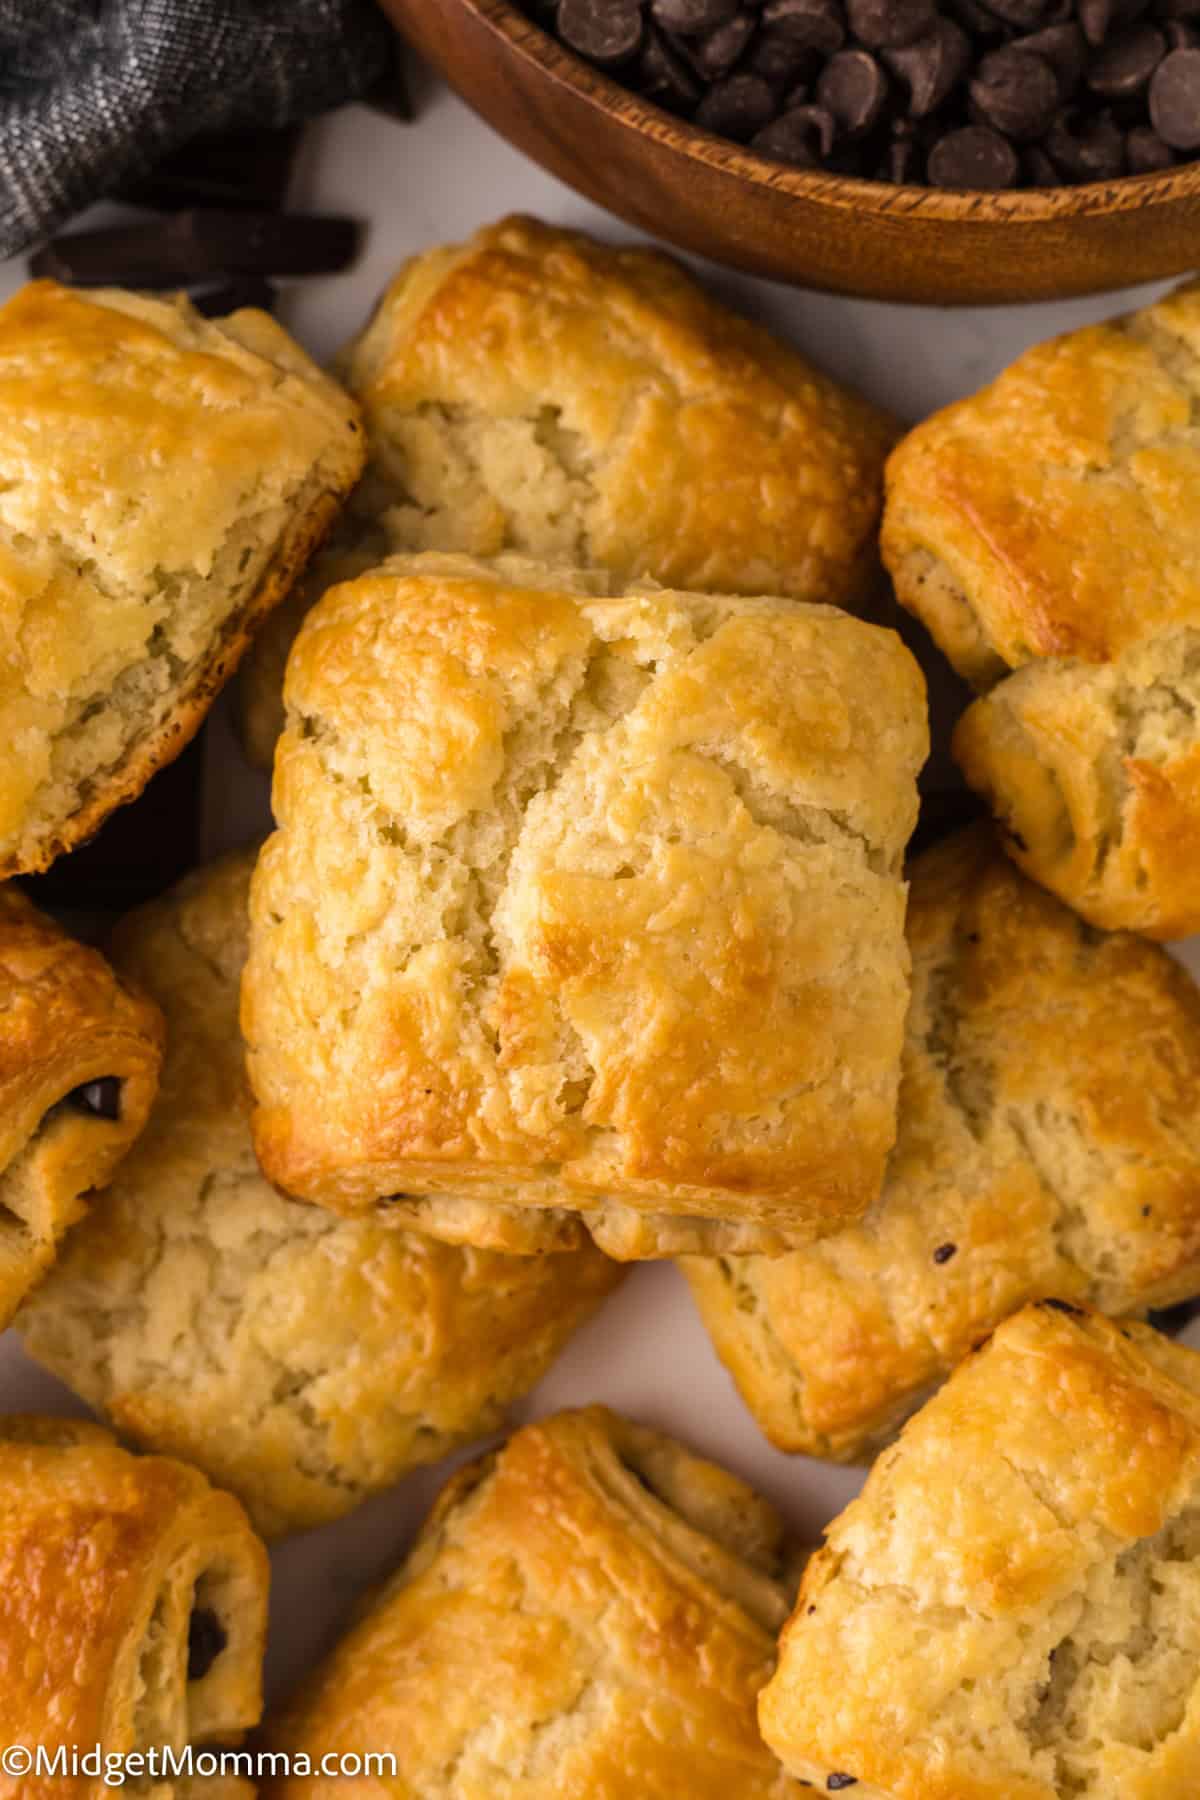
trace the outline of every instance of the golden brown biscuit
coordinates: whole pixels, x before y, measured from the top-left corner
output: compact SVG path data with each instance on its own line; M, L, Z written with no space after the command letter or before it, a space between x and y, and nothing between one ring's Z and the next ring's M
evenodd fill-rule
M181 1462L129 1455L100 1427L67 1419L0 1419L0 1735L5 1745L92 1750L98 1743L110 1757L204 1745L236 1745L261 1714L268 1575L267 1557L238 1503ZM58 1800L66 1793L93 1800L111 1791L102 1780L0 1773L0 1795L7 1800ZM133 1787L163 1800L219 1800L220 1782L166 1782Z
M248 310L208 323L181 296L167 301L108 289L82 293L39 281L20 291L0 312L0 875L45 868L63 849L80 842L187 742L245 647L253 628L284 593L327 528L363 465L363 439L356 408L267 315Z
M764 1737L796 1775L827 1792L847 1788L859 1800L1193 1800L1200 1770L1200 1357L1139 1325L1124 1325L1047 1301L1006 1321L986 1348L967 1360L877 1463L862 1494L835 1521L805 1574L795 1611L781 1638L779 1668L759 1701Z
M239 978L246 951L248 893L254 849L223 859L121 922L115 948L116 964L161 1002L170 1030L162 1090L143 1139L85 1225L72 1234L60 1267L20 1317L26 1348L145 1448L185 1457L239 1497L264 1535L310 1527L340 1516L411 1469L501 1426L508 1404L535 1385L569 1337L616 1285L621 1272L590 1245L566 1256L534 1260L452 1248L370 1218L351 1222L282 1197L261 1177L254 1159L237 1012Z
M901 600L921 617L956 667L989 694L965 714L954 747L968 780L985 795L1011 834L1011 850L1022 867L1096 925L1175 937L1200 929L1200 636L1200 429L1193 412L1200 381L1200 283L1191 283L1147 309L1034 347L983 392L935 415L903 441L890 461L882 548Z
M596 1408L554 1417L517 1433L499 1453L465 1469L446 1486L409 1557L267 1733L268 1749L308 1758L392 1748L398 1770L357 1784L364 1800L483 1800L681 1800L799 1800L799 1790L760 1743L753 1701L773 1665L774 1637L789 1607L791 1558L778 1517L741 1482L665 1437ZM337 1781L278 1777L262 1783L264 1800L336 1800Z
M53 1262L63 1233L82 1216L94 1192L106 1185L144 1125L156 1092L163 1042L163 1023L156 1006L116 975L100 953L78 942L35 908L15 885L0 886L0 1329Z
M1166 952L1128 934L1099 935L1014 870L983 826L942 844L912 864L907 929L914 969L900 1093L899 1130L881 1197L861 1225L781 1258L687 1259L684 1266L702 1316L753 1414L778 1448L847 1461L867 1456L990 1330L1028 1301L1050 1295L1085 1301L1112 1315L1169 1305L1200 1292L1200 992Z
M953 752L970 784L986 798L1002 825L1006 850L1020 866L1099 928L1130 928L1157 939L1176 939L1200 930L1200 740L1194 717L1200 702L1200 637L1174 631L1126 653L1115 663L1099 666L1063 661L1043 661L1017 671L968 708L953 734Z
M896 637L828 607L650 591L594 600L559 571L434 556L396 560L328 594L307 621L288 665L289 726L276 757L274 803L279 826L256 870L243 1008L261 1166L282 1189L352 1215L377 1205L434 1234L520 1252L581 1242L583 1227L619 1259L693 1250L781 1250L857 1217L877 1194L892 1136L907 979L900 858L915 817L915 774L927 746L921 676Z
M464 245L434 249L404 265L364 333L343 352L339 371L365 411L370 464L339 539L350 555L371 540L371 562L396 551L457 551L484 558L507 552L607 571L619 586L646 577L675 588L841 603L857 599L873 557L885 455L898 430L893 421L813 368L799 353L712 300L675 261L658 251L610 246L524 218L510 218L481 231ZM268 764L282 724L281 673L304 603L269 624L246 667L246 729L252 753ZM354 571L334 565L315 570L306 600Z

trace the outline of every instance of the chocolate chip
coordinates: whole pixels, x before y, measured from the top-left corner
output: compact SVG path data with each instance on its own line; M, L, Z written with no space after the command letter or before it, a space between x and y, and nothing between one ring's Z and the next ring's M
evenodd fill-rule
M715 84L702 99L693 116L696 123L703 128L740 142L748 142L771 118L775 111L775 99L771 87L762 77L752 74L736 73Z
M739 60L755 33L757 23L748 12L743 12L712 31L692 47L692 61L698 73L706 79L715 80L730 72Z
M887 78L879 64L867 50L843 50L830 59L820 77L816 89L817 102L832 115L840 132L850 138L860 137L872 129L882 115L888 92Z
M227 1646L228 1640L227 1634L215 1612L208 1608L196 1608L189 1619L187 1678L193 1682L203 1679Z
M931 184L941 188L968 190L998 190L1013 187L1019 176L1019 163L1015 150L1002 135L986 126L971 125L952 131L935 145L929 156L927 170Z
M1003 23L978 0L948 0L949 9L975 39L981 42L1005 35Z
M1121 131L1110 117L1102 115L1093 119L1077 121L1074 126L1063 120L1054 121L1044 140L1044 148L1062 174L1072 181L1081 182L1114 179L1124 171L1124 141ZM1027 846L1018 834L1009 832L1018 850L1027 851Z
M986 55L979 64L977 75L968 87L972 105L986 124L1018 141L1031 141L1041 136L1053 119L1059 103L1059 80L1050 65L1039 56L1026 50L1006 46Z
M1175 154L1151 127L1134 127L1126 135L1125 148L1128 171L1132 174L1158 173L1174 166L1176 161Z
M1025 150L1022 157L1022 166L1028 186L1036 187L1055 187L1061 185L1062 177L1052 161L1040 147L1032 146Z
M835 0L768 0L762 11L763 26L769 30L778 30L792 37L796 43L827 56L834 54L845 41L845 24Z
M696 36L710 32L730 22L738 12L740 0L650 0L650 14L655 23L667 30L686 36Z
M643 25L640 0L561 0L557 18L558 33L569 48L602 68L615 68L632 59L640 48L643 34Z
M939 1266L947 1263L957 1254L957 1246L953 1243L944 1243L934 1250L932 1260Z
M1094 47L1101 45L1105 40L1111 28L1115 15L1115 0L1079 0L1078 9L1079 21L1087 41Z
M702 98L704 90L682 58L658 31L650 26L637 67L636 78L638 88L646 96L669 110L679 113L690 113Z
M897 48L913 43L931 32L937 19L937 10L933 0L847 0L847 16L851 31L862 44L874 49Z
M1115 99L1136 95L1149 81L1154 71L1168 50L1163 34L1151 25L1143 24L1109 40L1093 60L1087 72L1088 85L1104 98Z
M110 1121L117 1121L120 1117L121 1080L116 1077L102 1077L84 1084L71 1091L67 1099L76 1110Z
M1050 8L1047 0L985 0L988 10L993 13L1007 25L1023 30L1031 30L1043 23Z
M965 31L951 19L939 18L931 32L925 37L903 48L885 51L883 55L888 67L907 84L909 91L909 110L914 118L924 118L942 104L966 74L970 59L970 46Z
M789 89L800 80L810 78L820 66L820 54L785 29L767 32L760 31L747 51L742 67L744 72L757 74L778 91Z
M816 166L832 152L835 133L835 124L832 114L822 106L802 105L790 109L758 133L752 141L752 148L761 153L803 167Z
M914 139L907 135L895 135L889 145L884 162L879 172L880 177L900 185L914 182L918 177L920 161L920 152Z
M1013 47L1038 55L1052 67L1058 79L1060 95L1063 99L1069 98L1082 79L1089 49L1077 23L1063 23L1047 27L1035 33L1013 40Z
M1159 137L1175 150L1193 150L1200 147L1200 49L1180 49L1171 51L1155 69L1149 88L1149 109L1151 122Z

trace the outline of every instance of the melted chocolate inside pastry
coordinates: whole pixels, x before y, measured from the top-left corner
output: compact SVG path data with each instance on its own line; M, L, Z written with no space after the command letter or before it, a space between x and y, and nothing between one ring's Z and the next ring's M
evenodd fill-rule
M65 1097L74 1109L92 1116L116 1122L120 1117L121 1080L116 1077L102 1077L84 1084L73 1090Z
M228 1644L227 1634L215 1612L211 1608L201 1607L192 1611L188 1631L188 1680L193 1682L203 1680Z

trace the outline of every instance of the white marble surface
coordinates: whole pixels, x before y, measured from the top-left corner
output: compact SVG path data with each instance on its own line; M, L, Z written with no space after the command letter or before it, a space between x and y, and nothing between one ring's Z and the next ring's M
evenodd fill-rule
M307 134L293 193L295 204L359 214L371 222L365 253L351 273L286 291L279 316L315 355L326 358L357 328L401 259L433 242L458 238L505 211L526 210L612 238L629 237L626 229L529 163L431 81L420 81L420 119L412 128L357 107L320 123ZM746 1475L779 1504L799 1529L813 1534L857 1490L859 1475L772 1452L736 1398L672 1268L639 1267L519 1412L527 1418L566 1405L599 1399L672 1431ZM1149 297L1148 289L1057 304L972 310L907 308L799 292L707 267L701 271L722 294L783 332L820 362L912 421L984 382L1029 343ZM275 1693L292 1681L337 1626L362 1585L393 1564L446 1472L446 1466L417 1475L334 1527L291 1540L276 1550L274 1616L268 1675ZM225 719L218 716L210 733L212 768L206 833L211 849L242 840L265 821L265 784L241 762ZM24 1361L11 1333L0 1342L0 1409L80 1410L59 1385ZM23 263L0 265L0 298L24 279ZM1182 952L1200 970L1200 939Z

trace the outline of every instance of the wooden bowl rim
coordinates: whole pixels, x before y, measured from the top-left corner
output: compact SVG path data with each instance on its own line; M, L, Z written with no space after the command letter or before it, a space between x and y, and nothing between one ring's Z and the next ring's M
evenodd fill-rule
M1128 175L1109 181L1047 188L994 191L947 190L791 169L679 119L596 70L529 19L509 0L450 0L471 13L521 61L622 127L714 169L797 200L875 216L912 216L948 224L1048 223L1069 218L1140 210L1200 193L1200 160L1178 166L1162 174Z

